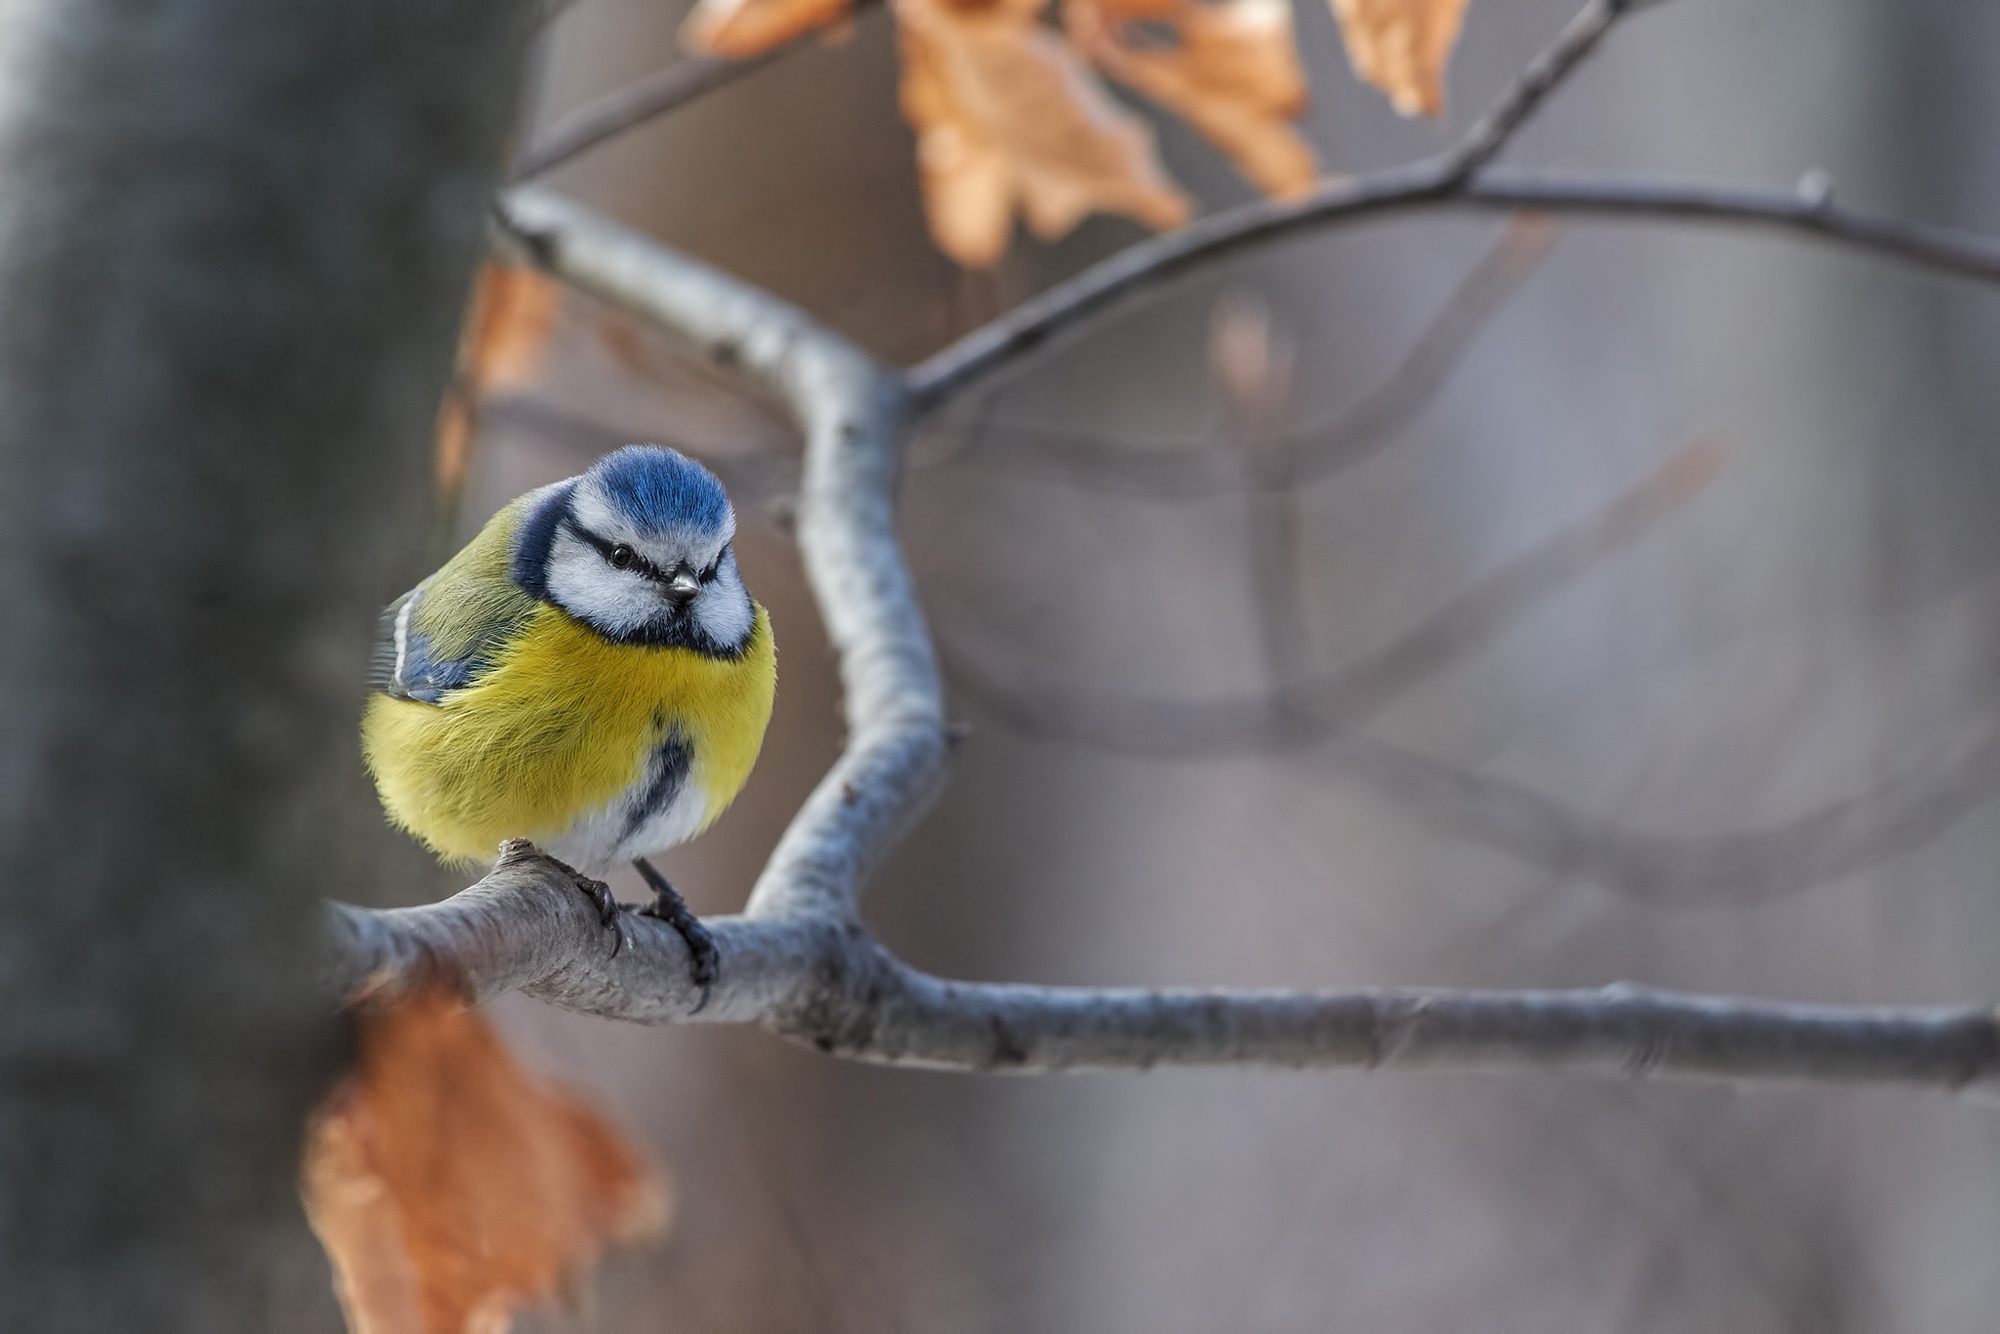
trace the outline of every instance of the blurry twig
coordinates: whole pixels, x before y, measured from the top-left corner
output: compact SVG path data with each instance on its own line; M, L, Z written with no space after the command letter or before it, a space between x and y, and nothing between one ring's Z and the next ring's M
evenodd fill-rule
M1654 525L1703 486L1720 462L1719 445L1707 437L1681 450L1651 477L1592 517L1507 562L1437 614L1381 651L1287 689L1257 696L1179 701L1078 690L1035 678L1017 665L997 672L1006 655L988 643L961 649L950 632L939 635L953 683L995 716L1026 732L1141 757L1187 759L1272 751L1309 753L1309 762L1350 773L1459 835L1497 846L1560 875L1575 876L1646 901L1681 904L1760 902L1797 892L1925 841L2000 788L2000 728L1949 749L1870 790L1779 824L1715 835L1680 837L1646 834L1565 805L1516 782L1482 775L1372 739L1358 730L1371 716L1462 660ZM1266 592L1263 615L1281 614Z
M519 155L512 172L514 182L525 182L550 171L613 138L762 69L820 34L813 29L759 55L738 60L696 55L618 89L566 115ZM874 0L857 0L856 13Z
M1037 679L1015 666L1000 674L989 665L1009 658L990 643L960 649L948 629L938 636L953 680L994 713L1025 731L1137 756L1184 759L1310 747L1365 720L1491 642L1494 637L1595 568L1609 555L1637 540L1706 485L1722 463L1721 445L1706 435L1681 449L1651 475L1589 518L1535 545L1476 582L1471 589L1389 645L1332 671L1301 679L1288 693L1189 701L1084 691Z
M1529 212L1513 216L1488 250L1427 323L1395 369L1350 404L1276 434L1241 461L1194 442L1178 449L1163 449L1158 442L1049 424L983 418L969 429L970 444L939 462L979 458L983 439L1001 437L1000 457L1010 466L1022 462L1060 475L1072 483L1113 491L1173 497L1197 497L1246 488L1268 490L1320 479L1374 454L1431 402L1482 333L1553 249L1561 230L1545 215Z
M1685 906L1754 903L1783 898L1925 843L2000 790L2000 728L1991 728L1967 742L1957 742L1875 787L1793 819L1757 828L1704 836L1674 837L1636 832L1607 817L1582 812L1517 783L1467 771L1348 731L1337 735L1316 758L1385 791L1450 832L1499 847L1556 875L1577 877L1647 902Z
M773 63L805 38L804 34L790 43L744 61L705 56L691 57L619 89L566 115L519 155L512 172L514 181L523 182L544 174L619 135Z

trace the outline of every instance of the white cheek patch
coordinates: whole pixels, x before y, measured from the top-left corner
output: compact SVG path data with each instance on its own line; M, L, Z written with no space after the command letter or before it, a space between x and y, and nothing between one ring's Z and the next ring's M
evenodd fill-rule
M733 548L723 553L717 574L696 597L691 608L692 618L702 631L716 643L733 647L743 645L753 628L754 616L751 601L739 573Z
M569 531L559 531L551 548L546 579L551 600L575 616L595 624L615 636L639 631L659 610L659 594L649 580L635 571L615 571L594 548Z

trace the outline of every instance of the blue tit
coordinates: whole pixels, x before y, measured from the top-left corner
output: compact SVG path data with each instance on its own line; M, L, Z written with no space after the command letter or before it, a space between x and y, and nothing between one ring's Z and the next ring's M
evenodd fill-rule
M721 485L703 466L668 448L634 445L607 455L582 475L527 493L501 510L461 552L384 612L373 683L362 726L363 753L390 819L453 863L485 858L506 838L528 838L588 875L600 875L618 860L633 860L659 899L648 911L672 923L687 938L704 996L717 968L713 944L670 885L644 858L705 830L734 799L754 765L772 711L776 654L768 616L744 586L732 545L736 517Z

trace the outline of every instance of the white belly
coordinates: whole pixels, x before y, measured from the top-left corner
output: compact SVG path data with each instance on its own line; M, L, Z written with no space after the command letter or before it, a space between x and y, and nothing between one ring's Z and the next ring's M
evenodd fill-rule
M691 838L704 825L708 805L696 765L692 763L685 749L671 742L653 756L645 773L626 791L599 810L579 819L566 833L548 843L548 852L588 875L601 876L614 865L665 850Z

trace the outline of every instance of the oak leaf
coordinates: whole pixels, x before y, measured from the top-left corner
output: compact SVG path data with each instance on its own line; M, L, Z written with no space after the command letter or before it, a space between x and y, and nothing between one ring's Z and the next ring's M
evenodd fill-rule
M1399 115L1439 115L1444 105L1444 71L1458 36L1467 0L1331 0L1351 64L1357 76L1386 92Z
M488 1023L445 988L430 987L357 1002L358 1059L351 1073L323 1104L310 1127L301 1181L309 1217L334 1264L341 1301L352 1334L504 1334L514 1312L543 1303L572 1286L609 1245L656 1235L666 1224L665 1194L657 1174L631 1146L574 1096L525 1074L512 1060Z
M826 28L852 13L852 0L701 0L682 25L681 41L693 53L741 60L769 51L815 29Z
M1306 82L1297 56L1289 0L1064 0L1064 25L1074 44L1113 77L1182 117L1230 156L1247 177L1268 194L1292 198L1307 191L1319 173L1311 147L1290 123L1306 105Z
M917 133L919 171L927 219L939 248L966 267L985 268L997 263L1007 247L1017 209L1035 234L1046 240L1058 239L1092 211L1120 213L1159 229L1179 225L1188 217L1188 202L1158 164L1150 129L1115 104L1079 56L1037 20L1046 0L894 0L902 62L900 100L904 115Z

